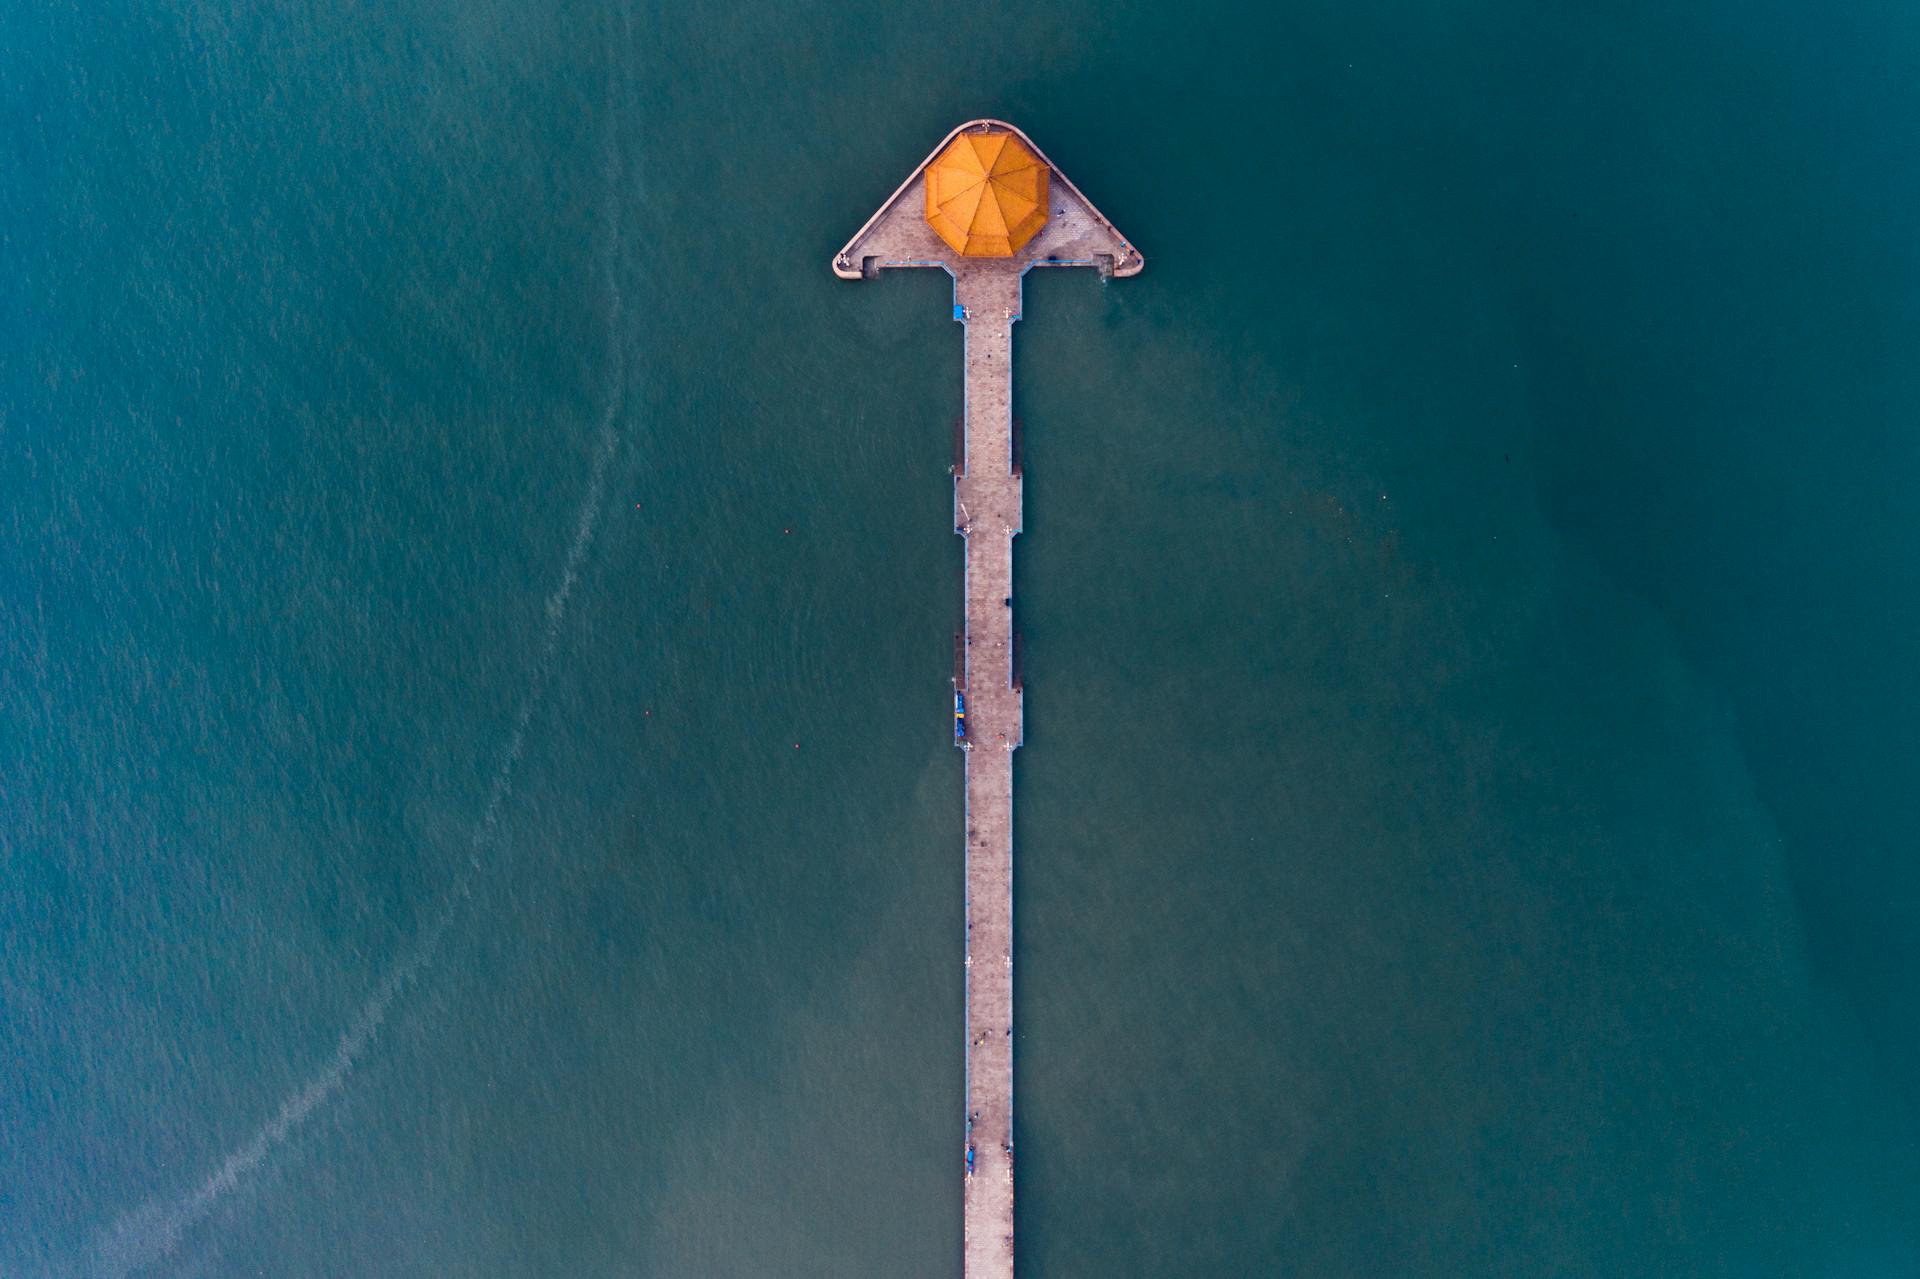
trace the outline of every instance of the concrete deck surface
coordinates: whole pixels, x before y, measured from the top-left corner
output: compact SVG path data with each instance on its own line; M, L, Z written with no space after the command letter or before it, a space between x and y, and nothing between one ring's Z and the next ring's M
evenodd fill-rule
M1013 1051L1013 753L1023 742L1023 689L1015 686L1011 543L1022 527L1023 477L1013 471L1012 330L1021 313L1023 274L1036 265L1093 268L1114 276L1134 275L1145 265L1141 256L1051 163L1049 222L1017 255L1006 259L966 258L956 253L926 225L920 179L925 160L833 260L835 273L846 279L872 278L885 269L945 269L954 279L955 317L965 325L963 464L955 478L954 527L965 539L964 689L967 700L965 890L966 934L966 1143L972 1154L971 1172L963 1172L964 1273L967 1279L1011 1279L1014 1268ZM964 129L1007 128L1046 158L1020 131L997 121L971 121L941 141L928 162Z

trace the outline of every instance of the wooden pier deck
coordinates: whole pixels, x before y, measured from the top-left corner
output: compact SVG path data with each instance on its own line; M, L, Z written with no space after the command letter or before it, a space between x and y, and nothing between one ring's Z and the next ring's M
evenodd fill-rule
M926 225L919 183L925 160L834 259L835 272L847 279L873 278L883 268L943 268L954 278L955 319L965 324L964 409L954 485L954 526L965 539L964 627L956 660L956 686L964 689L967 703L965 838L965 1149L962 1154L965 1279L1011 1279L1014 1270L1013 981L1013 752L1022 744L1024 696L1016 666L1011 547L1022 526L1023 478L1017 463L1012 405L1012 331L1021 314L1023 274L1034 266L1090 267L1118 277L1138 273L1142 257L1051 163L1049 222L1011 259L959 256ZM1005 128L1033 146L1020 131L998 121L971 121L943 139L928 161L966 128Z

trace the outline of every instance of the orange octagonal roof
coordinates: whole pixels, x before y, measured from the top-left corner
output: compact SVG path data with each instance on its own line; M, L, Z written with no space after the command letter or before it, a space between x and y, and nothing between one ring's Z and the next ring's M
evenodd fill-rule
M1047 223L1049 167L1019 138L1001 129L962 133L926 167L926 220L947 245L966 256L1011 257Z

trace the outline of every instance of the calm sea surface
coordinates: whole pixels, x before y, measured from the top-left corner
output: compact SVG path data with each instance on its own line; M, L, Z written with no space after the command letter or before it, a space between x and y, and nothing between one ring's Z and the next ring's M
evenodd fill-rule
M961 358L943 276L837 282L827 258L949 126L984 113L1021 123L1148 255L1141 278L1037 277L1017 334L1029 510L1017 561L1029 691L1018 828L1020 1241L1024 1276L1914 1276L1920 1266L1920 20L1908 3L1300 4L307 4L55 0L0 15L0 1272L9 1279L97 1276L958 1276L961 1151L961 769L944 713L960 566L946 470Z

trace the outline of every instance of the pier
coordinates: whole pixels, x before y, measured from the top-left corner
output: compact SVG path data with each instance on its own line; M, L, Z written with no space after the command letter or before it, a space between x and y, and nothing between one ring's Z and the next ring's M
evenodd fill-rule
M965 753L965 1145L958 1163L963 1179L964 1274L969 1279L1010 1279L1014 1270L1013 875L1013 752L1022 744L1024 702L1012 583L1012 539L1021 532L1023 479L1012 401L1012 332L1021 314L1024 275L1035 267L1091 268L1107 276L1131 276L1143 269L1142 257L1019 129L996 120L975 120L962 125L940 143L834 258L833 270L845 280L871 279L887 269L944 269L953 279L954 318L964 326L963 406L954 465L954 528L964 539L963 628L956 641L955 691L966 699L965 732L954 737Z

